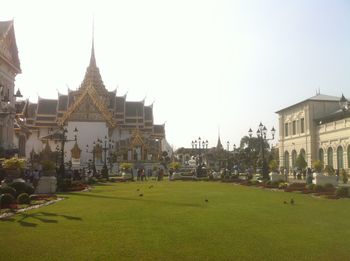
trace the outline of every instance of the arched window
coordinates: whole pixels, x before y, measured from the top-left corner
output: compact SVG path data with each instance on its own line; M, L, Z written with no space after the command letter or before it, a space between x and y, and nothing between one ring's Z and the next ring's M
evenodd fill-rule
M323 162L324 162L324 152L322 148L320 148L319 150L319 154L318 157L319 155L318 159Z
M343 150L342 146L339 146L337 149L337 169L341 169L344 168L343 157Z
M327 165L334 167L333 166L333 150L330 146L327 151Z
M297 153L294 149L292 152L292 166L294 169L295 165L295 164L297 156Z
M287 150L284 155L284 165L287 170L289 170L289 154Z

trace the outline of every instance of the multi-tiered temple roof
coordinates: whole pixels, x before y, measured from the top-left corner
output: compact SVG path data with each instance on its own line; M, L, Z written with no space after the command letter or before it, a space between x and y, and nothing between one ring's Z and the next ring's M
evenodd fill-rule
M37 103L32 103L27 100L18 102L16 106L18 115L23 119L26 125L31 129L53 127L60 125L64 125L67 121L99 121L106 122L109 128L113 129L117 127L123 129L131 129L139 128L141 132L147 132L155 137L165 137L164 125L155 125L153 121L153 104L146 106L143 101L126 101L126 95L118 97L116 91L108 91L105 87L99 69L96 64L94 48L94 43L92 43L90 62L80 87L76 90L68 90L68 94L58 94L58 99L49 99L39 98Z

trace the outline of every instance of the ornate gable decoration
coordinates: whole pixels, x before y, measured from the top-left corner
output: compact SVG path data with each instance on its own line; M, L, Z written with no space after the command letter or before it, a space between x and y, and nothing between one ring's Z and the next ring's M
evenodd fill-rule
M145 143L138 128L134 131L134 132L131 138L131 147L141 146L146 147L148 147Z
M13 24L13 21L3 21L5 22L0 22L0 56L14 69L16 73L21 73L20 63L18 55L18 51L15 36Z
M62 117L59 121L59 125L64 125L65 122L71 117L72 113L78 110L79 108L87 98L91 98L92 104L96 107L98 111L106 121L109 126L109 127L113 128L117 125L114 119L112 114L105 105L95 89L91 84L90 86L89 86L85 89L76 101L70 107L67 111Z
M81 150L78 145L76 141L72 149L71 148L71 152L72 158L76 159L80 159L81 151Z

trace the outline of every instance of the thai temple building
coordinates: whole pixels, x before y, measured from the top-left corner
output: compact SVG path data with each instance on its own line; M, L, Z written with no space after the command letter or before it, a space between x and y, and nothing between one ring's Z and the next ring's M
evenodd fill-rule
M0 21L0 157L10 156L18 152L14 143L13 144L14 132L15 106L15 101L16 97L22 97L18 89L15 93L15 76L21 73L21 69L14 29L14 20L8 21Z
M122 162L157 161L161 153L168 145L165 139L165 125L154 125L153 104L145 106L145 101L126 101L126 95L118 96L117 90L108 91L103 82L99 69L96 64L94 45L94 40L92 40L90 63L86 70L85 76L77 90L68 90L68 94L58 94L57 99L49 99L39 98L36 104L26 101L17 102L16 107L17 112L15 132L20 155L29 159L35 153L39 153L43 151L53 151L62 152L63 145L65 162L71 161L76 167L84 166L93 159L97 166L114 156L114 161ZM62 142L64 131L66 137L64 142Z

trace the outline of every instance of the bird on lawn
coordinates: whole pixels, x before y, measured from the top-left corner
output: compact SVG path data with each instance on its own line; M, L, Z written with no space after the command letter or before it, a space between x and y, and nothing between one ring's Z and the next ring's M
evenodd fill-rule
M290 202L293 206L294 203L294 201L293 197L290 201Z
M144 196L142 195L144 194L139 194L140 197Z
M139 187L137 190L138 191L140 191Z
M207 198L206 197L205 201L207 204L209 202Z
M287 204L289 204L285 201L282 203Z
M153 185L152 185L148 187L150 188L149 189L153 188Z

